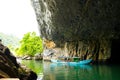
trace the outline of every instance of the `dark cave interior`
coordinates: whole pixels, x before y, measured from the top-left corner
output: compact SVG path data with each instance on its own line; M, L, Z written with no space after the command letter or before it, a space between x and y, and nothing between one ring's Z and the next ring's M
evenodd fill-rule
M120 56L120 39L114 39L112 40L111 51L111 57L109 61L110 61L110 63L120 64L120 58L119 60Z

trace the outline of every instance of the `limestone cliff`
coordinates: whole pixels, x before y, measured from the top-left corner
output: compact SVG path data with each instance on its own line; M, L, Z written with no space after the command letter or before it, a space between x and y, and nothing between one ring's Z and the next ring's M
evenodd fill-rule
M39 22L40 31L42 38L49 41L53 41L54 42L56 46L53 46L60 50L60 49L63 51L59 51L58 50L59 54L64 54L67 56L77 56L81 58L87 59L88 58L93 58L95 61L100 60L105 60L110 58L111 56L111 47L113 39L119 39L120 35L120 14L120 4L119 6L120 1L118 0L112 1L114 0L32 0L32 3L36 13L38 24ZM46 49L53 49L46 46L45 50Z

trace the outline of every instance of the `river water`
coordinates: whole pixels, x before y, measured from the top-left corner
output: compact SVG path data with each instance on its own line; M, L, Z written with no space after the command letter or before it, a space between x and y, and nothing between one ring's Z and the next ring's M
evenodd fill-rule
M120 80L120 65L90 65L92 64L88 65L83 65L75 66L71 66L64 64L59 64L48 62L39 61L29 60L24 60L20 62L22 63L20 64L23 64L30 68L31 69L35 72L36 72L38 76L38 80Z

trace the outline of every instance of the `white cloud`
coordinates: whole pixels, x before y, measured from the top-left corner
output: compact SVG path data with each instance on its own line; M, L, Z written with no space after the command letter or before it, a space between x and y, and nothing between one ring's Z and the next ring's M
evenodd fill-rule
M37 24L35 13L32 7L30 0L0 0L0 32L9 33L11 33L20 37L23 36L24 33L31 31L36 31L38 34L38 22Z

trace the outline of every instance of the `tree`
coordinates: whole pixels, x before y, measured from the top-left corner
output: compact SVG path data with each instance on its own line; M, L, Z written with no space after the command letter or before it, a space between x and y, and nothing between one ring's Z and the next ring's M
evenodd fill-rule
M16 49L16 51L17 55L21 56L26 55L33 56L37 53L42 53L43 49L42 40L38 35L37 37L35 32L29 32L25 34L24 35L21 41L20 42L20 48Z

